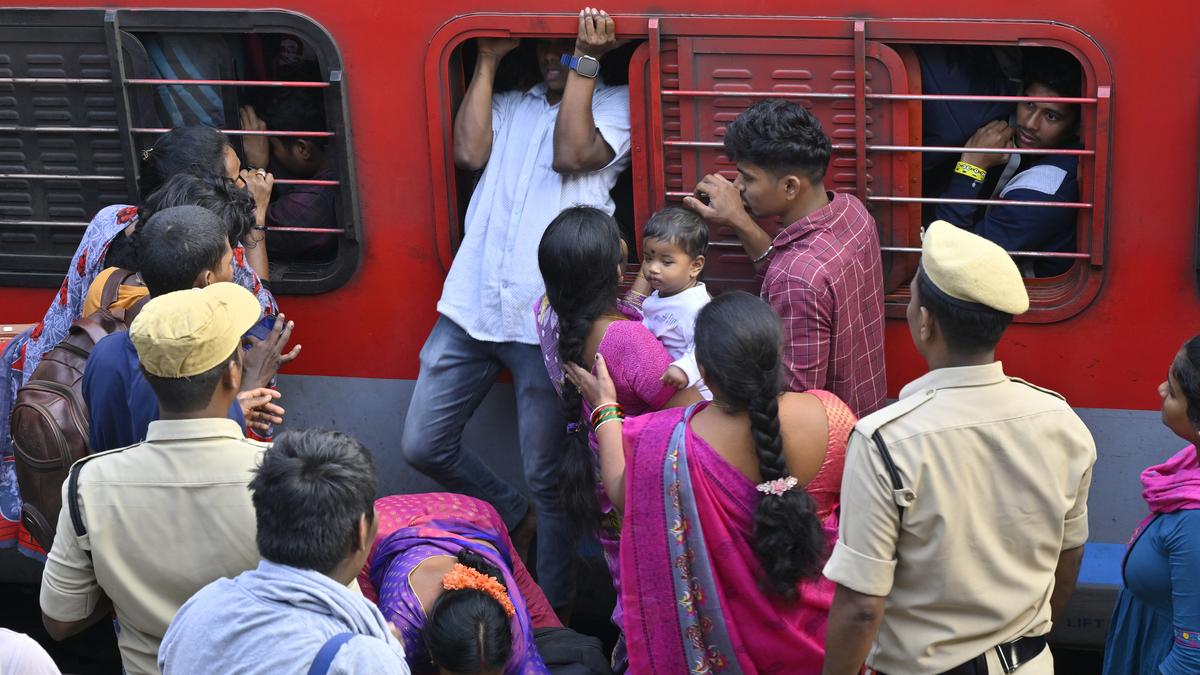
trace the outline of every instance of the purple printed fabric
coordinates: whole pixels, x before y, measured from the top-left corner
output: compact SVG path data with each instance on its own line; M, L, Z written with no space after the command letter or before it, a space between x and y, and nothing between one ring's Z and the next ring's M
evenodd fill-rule
M529 612L518 583L511 571L513 562L500 552L507 548L493 533L480 530L460 521L433 521L421 526L399 529L379 542L370 564L370 580L379 594L378 604L385 617L401 631L408 663L414 672L430 672L434 670L423 642L424 609L409 582L409 575L426 559L436 556L454 556L464 548L473 551L501 570L516 613L512 619L513 652L503 671L505 675L548 675L549 671L537 651Z

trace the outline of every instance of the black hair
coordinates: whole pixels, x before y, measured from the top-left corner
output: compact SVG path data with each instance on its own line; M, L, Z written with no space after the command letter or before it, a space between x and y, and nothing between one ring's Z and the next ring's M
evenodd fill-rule
M1178 358L1172 363L1171 371L1179 385L1187 401L1187 417L1194 427L1200 428L1200 334L1186 341L1181 349L1182 358Z
M690 257L694 258L706 254L709 241L708 227L704 219L691 210L679 207L667 207L652 215L644 227L643 239L651 238L667 242L680 247Z
M510 621L504 609L496 599L483 591L473 589L445 590L435 601L428 614L423 630L423 638L431 659L436 667L455 673L474 673L498 671L504 667L512 653L512 635ZM507 589L502 572L481 556L467 549L461 549L457 555L458 562L492 577Z
M926 308L935 319L949 349L959 354L973 354L994 349L1006 329L1012 322L1014 316L977 303L972 306L952 302L944 297L939 289L935 288L923 270L919 268L917 273L918 283L918 304Z
M144 201L173 176L184 173L203 176L225 176L225 147L231 147L229 138L219 131L208 126L190 125L175 128L159 137L150 147L143 150L139 174L139 193Z
M200 175L180 174L173 177L146 200L145 204L139 211L139 223L152 216L158 210L185 205L202 207L216 214L223 223L230 246L237 246L256 223L256 208L254 199L249 191L238 186L234 181L223 175ZM138 246L138 228L136 227L132 243L136 252Z
M697 318L695 330L696 357L705 374L706 382L723 396L725 405L734 410L748 410L759 467L764 482L781 479L791 475L783 458L777 397L782 393L781 332L778 318L772 309L757 296L738 291L720 295L702 309ZM788 599L795 598L797 583L820 574L829 543L817 515L815 502L802 486L798 485L780 495L762 495L754 513L754 550L764 570L763 587Z
M564 368L568 362L589 368L583 361L584 343L595 321L616 302L619 284L617 269L622 260L620 232L616 221L604 211L589 207L573 207L562 211L548 226L539 244L538 263L545 284L547 297L559 320L558 357ZM589 426L583 415L581 393L566 379L562 386L562 414L566 423L579 425L567 434L562 452L560 485L564 508L579 531L593 531L598 524L600 512L596 494L596 478L587 437Z
M1039 84L1049 89L1061 97L1080 97L1082 92L1082 70L1078 61L1069 53L1061 49L1045 47L1030 47L1022 49L1022 79L1026 92L1031 84ZM1069 104L1069 108L1073 111L1078 121L1080 110L1080 104Z
M209 404L217 388L218 384L231 362L240 363L240 350L236 349L228 358L224 359L217 365L201 373L185 377L173 378L153 375L141 367L142 373L156 396L161 407L164 411L176 413L188 413L201 410Z
M350 555L360 550L360 521L364 515L369 523L374 521L374 502L377 484L375 464L370 452L356 439L342 432L324 429L287 430L276 437L265 453L249 485L256 514L258 549L263 558L281 564L328 574Z
M229 248L224 224L213 211L197 206L176 206L159 211L138 226L137 235L137 252L139 271L151 296L159 296L167 293L191 288L198 275L206 270L215 270Z
M1030 85L1036 83L1050 89L1062 97L1080 97L1082 90L1082 72L1079 62L1069 53L1061 49L1045 47L1030 47L1022 49L1022 79L1026 88Z
M785 100L769 99L755 104L739 115L727 126L724 141L725 154L734 162L745 162L759 166L779 176L792 172L802 173L813 183L821 182L826 172L832 151L831 141L823 131L819 120L802 106Z
M327 131L323 93L318 89L282 89L273 97L263 115L263 119L271 129L285 131ZM308 141L318 147L324 147L327 138L321 137L307 137L283 136L278 139L286 145L292 145L302 140Z

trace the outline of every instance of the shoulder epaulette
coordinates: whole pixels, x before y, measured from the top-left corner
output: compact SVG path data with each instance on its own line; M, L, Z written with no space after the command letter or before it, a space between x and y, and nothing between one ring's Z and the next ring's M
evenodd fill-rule
M932 399L936 393L935 389L929 388L900 399L894 403L860 419L854 428L869 439L882 427L916 409Z
M1009 376L1009 380L1016 383L1022 384L1036 390L1053 396L1061 400L1066 401L1065 396L1053 390L1033 384L1019 377Z

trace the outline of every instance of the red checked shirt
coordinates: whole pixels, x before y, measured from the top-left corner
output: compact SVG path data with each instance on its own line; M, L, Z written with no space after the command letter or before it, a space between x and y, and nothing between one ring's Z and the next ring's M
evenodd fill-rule
M829 204L780 231L773 241L774 251L763 277L761 295L782 318L784 363L788 370L786 386L792 391L826 389L841 398L860 418L882 407L886 396L883 342L883 301L881 251L875 222L858 198L838 192Z

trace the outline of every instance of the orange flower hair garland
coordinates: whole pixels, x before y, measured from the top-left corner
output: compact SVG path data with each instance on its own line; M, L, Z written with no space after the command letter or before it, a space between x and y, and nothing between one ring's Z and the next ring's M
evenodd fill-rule
M450 572L443 577L442 584L445 591L471 589L483 592L494 598L502 607L509 618L514 617L515 609L504 586L495 578L457 562Z

